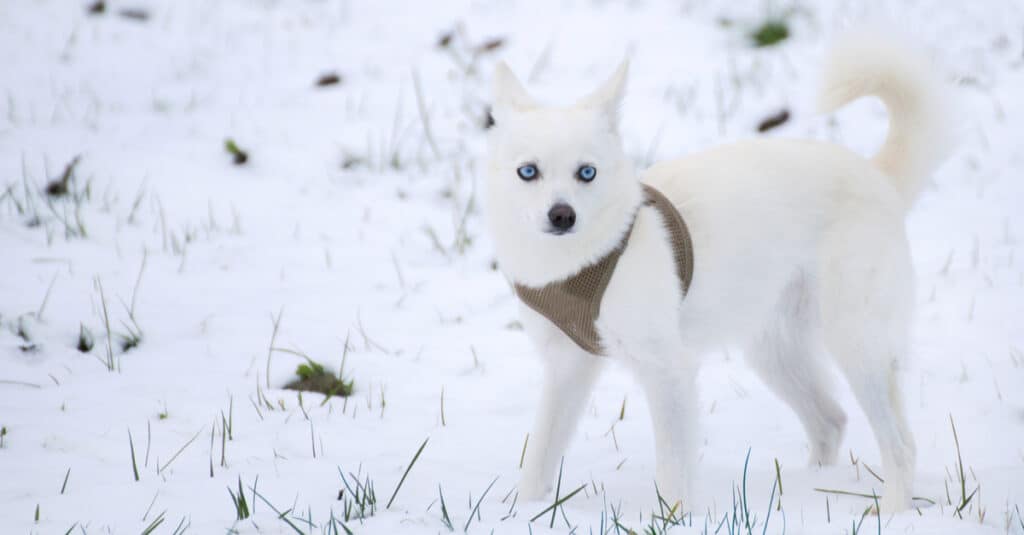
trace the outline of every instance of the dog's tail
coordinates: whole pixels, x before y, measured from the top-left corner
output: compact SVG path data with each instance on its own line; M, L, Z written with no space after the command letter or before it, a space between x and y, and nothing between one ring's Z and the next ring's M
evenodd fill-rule
M883 147L873 158L874 165L890 177L908 204L912 204L935 168L942 162L952 147L951 111L948 106L943 85L931 69L929 63L911 47L875 33L860 32L848 35L835 44L826 61L818 105L820 112L830 112L859 97L871 95L880 97L889 112L889 131Z

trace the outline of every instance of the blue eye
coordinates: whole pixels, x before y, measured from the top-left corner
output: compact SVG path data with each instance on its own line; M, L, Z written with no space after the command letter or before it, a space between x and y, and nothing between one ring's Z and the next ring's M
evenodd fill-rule
M577 170L576 174L579 179L585 182L589 182L593 180L596 176L596 168L590 165L583 165Z
M539 172L538 168L533 164L526 164L521 166L517 169L517 173L520 178L525 181L532 180L538 176Z

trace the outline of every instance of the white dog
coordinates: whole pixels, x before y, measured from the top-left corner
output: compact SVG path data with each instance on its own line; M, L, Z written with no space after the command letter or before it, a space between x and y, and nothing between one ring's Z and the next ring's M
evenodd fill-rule
M486 195L489 222L500 268L516 286L538 288L571 277L626 242L599 304L599 315L593 325L608 356L624 360L646 393L655 436L656 481L666 498L687 499L695 454L696 376L700 354L735 342L743 345L746 358L768 386L798 414L811 443L811 465L834 464L847 421L828 384L830 356L837 363L870 421L880 449L885 480L881 510L900 511L909 507L916 450L901 398L897 375L907 350L914 282L904 225L905 214L947 149L940 90L924 62L900 47L862 36L836 46L826 66L819 106L827 112L866 94L881 97L891 114L889 135L879 154L869 161L840 146L812 141L761 139L733 144L654 166L638 176L616 130L627 73L626 63L599 89L570 107L548 107L535 103L504 63L496 67ZM550 490L556 470L603 361L530 306L521 306L522 320L545 365L541 404L528 446L519 491L522 499L538 499ZM644 204L642 184L653 186L668 198L682 217L692 239L693 282L685 291L677 273L665 217Z

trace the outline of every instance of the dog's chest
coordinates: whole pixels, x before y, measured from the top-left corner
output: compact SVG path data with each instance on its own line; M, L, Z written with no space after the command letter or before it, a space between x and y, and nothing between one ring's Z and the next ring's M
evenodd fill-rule
M655 213L643 214L638 218L630 246L621 257L605 292L595 324L598 335L607 354L640 359L669 347L675 347L680 339L680 308L684 303L684 287L680 284L674 261L676 255L666 230Z
M692 247L688 231L679 214L667 199L652 187L645 186L645 208L652 207L656 210L640 209L620 245L596 263L586 267L570 278L538 288L516 285L516 292L522 303L548 320L581 349L595 355L648 353L652 343L660 345L665 338L678 339L678 307L690 284L693 267Z

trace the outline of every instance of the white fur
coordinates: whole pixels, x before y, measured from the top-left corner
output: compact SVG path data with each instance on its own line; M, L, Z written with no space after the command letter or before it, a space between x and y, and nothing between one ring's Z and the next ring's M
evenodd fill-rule
M811 464L834 464L847 419L827 384L829 361L837 363L870 421L880 448L885 480L882 510L899 511L909 506L915 459L914 441L903 409L897 374L907 350L907 332L913 298L912 272L904 228L905 211L940 158L937 88L924 65L903 50L875 41L848 41L835 51L827 68L821 103L829 109L858 97L878 93L889 107L893 130L879 155L870 162L843 148L821 142L763 139L733 144L651 167L638 179L621 146L616 123L627 71L625 64L594 94L567 108L542 107L528 96L505 65L497 70L486 201L499 264L511 281L537 286L572 275L613 248L635 216L634 230L601 304L598 331L610 357L622 359L633 372L648 398L656 445L656 479L663 494L681 500L689 496L696 418L695 377L701 354L730 343L744 344L747 360L769 386L798 413L811 443ZM523 324L543 357L546 373L519 489L523 499L539 499L550 489L557 463L567 445L603 360L583 352L548 320L522 305ZM689 227L694 245L695 273L688 295L682 296L665 227L656 211L640 207L640 180L658 188L674 203ZM546 213L555 202L569 203L578 213L574 233L548 234ZM527 161L538 164L542 177L528 183L517 178L516 169ZM578 181L573 172L582 162L596 166L598 175L591 184Z

